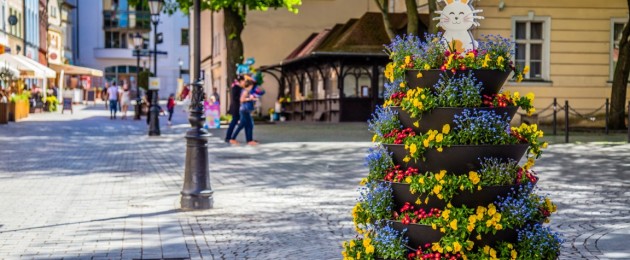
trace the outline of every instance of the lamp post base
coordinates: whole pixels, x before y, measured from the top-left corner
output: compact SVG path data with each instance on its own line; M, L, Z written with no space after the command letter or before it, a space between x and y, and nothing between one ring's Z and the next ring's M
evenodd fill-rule
M157 104L158 104L158 92L154 90L152 97L151 107L149 113L149 131L148 135L151 136L160 136L159 118L159 114L160 110Z
M187 132L186 136L187 142L184 181L184 186L181 192L181 208L190 210L205 209L209 209L213 207L213 192L211 188L209 177L208 156L208 148L207 141L209 134L205 129L198 127L194 127ZM196 122L192 125L196 126L197 120L201 119L200 111L193 111L189 119Z

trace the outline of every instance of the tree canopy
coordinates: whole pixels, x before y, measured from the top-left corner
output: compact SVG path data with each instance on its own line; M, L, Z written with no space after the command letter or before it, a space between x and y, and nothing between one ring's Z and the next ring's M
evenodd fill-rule
M218 11L228 9L235 11L243 20L245 19L247 10L255 10L264 11L270 8L285 8L290 11L297 13L297 7L301 5L301 0L201 0L201 10L207 10ZM168 0L165 6L165 10L170 13L180 10L185 13L188 13L193 4L193 0ZM140 0L133 0L138 1Z

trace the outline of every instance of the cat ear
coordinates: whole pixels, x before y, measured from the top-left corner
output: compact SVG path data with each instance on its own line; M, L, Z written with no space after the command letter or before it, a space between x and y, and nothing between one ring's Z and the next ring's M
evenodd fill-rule
M452 4L454 0L446 0L444 1L448 3L446 4Z
M470 1L468 0L460 0L461 3L466 4Z

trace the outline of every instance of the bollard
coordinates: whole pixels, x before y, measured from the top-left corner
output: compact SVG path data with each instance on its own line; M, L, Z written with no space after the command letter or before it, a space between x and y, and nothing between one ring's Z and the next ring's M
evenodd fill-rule
M605 109L605 134L608 135L609 133L609 129L608 125L609 119L609 98L606 98Z
M565 105L564 109L565 113L565 143L569 143L569 104L568 100L565 100Z
M553 105L553 135L555 136L557 133L557 100L554 96Z

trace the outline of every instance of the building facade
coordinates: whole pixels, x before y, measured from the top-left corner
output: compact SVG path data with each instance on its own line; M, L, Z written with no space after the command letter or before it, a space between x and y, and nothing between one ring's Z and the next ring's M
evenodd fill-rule
M25 51L24 38L24 11L24 1L16 0L7 0L6 2L8 11L7 15L7 19L6 29L8 36L8 41L11 53L16 54L24 55ZM13 24L10 22L16 22Z
M531 92L536 93L535 107L540 110L551 104L555 96L559 102L570 101L570 106L582 112L592 111L604 105L605 99L610 97L613 72L618 53L618 42L625 23L628 19L628 10L627 1L620 0L598 1L575 1L565 0L547 1L489 0L479 2L477 7L484 10L485 19L480 21L481 27L475 31L475 36L480 39L482 34L499 34L507 37L511 36L517 46L515 63L522 66L526 65L531 68L524 81L518 84L509 82L505 88L512 91ZM546 115L553 111L548 109Z
M47 47L48 53L47 62L55 64L63 64L63 54L64 48L62 44L64 41L62 29L61 10L61 6L58 0L48 0L48 19L47 42Z
M133 53L133 36L137 33L141 34L145 40L143 48L152 50L154 41L149 10L129 5L127 0L99 0L89 4L77 2L76 7L78 15L78 21L74 21L80 39L75 47L77 64L105 71L105 79L109 81L124 81L135 90L136 82L136 71L149 68L153 72L153 57L141 57L140 66L136 66L137 61ZM160 97L166 97L177 90L177 80L180 74L179 59L184 64L188 64L188 39L183 40L188 34L188 18L179 12L170 16L166 14L161 14L157 32L163 33L163 43L158 45L158 51L165 51L167 55L158 55L158 76L161 82Z
M367 12L379 12L373 1L357 0L329 0L327 1L302 1L298 15L280 8L276 10L270 9L264 12L260 11L251 11L247 13L246 25L242 35L244 46L244 57L254 57L256 61L255 67L278 64L286 57L313 32L319 32L336 24L346 22L351 18L359 18ZM223 12L217 12L203 11L201 15L201 70L204 75L206 93L211 94L213 88L217 88L221 98L221 114L225 114L228 106L228 93L231 82L227 82L226 37L223 27ZM268 108L273 108L277 99L279 86L277 82L269 77L265 82L264 86L266 93L261 100L263 114L267 114ZM404 0L390 1L390 12L405 12Z
M31 59L39 62L39 45L40 43L39 38L40 34L39 25L39 0L24 0L24 16L25 30L24 34L25 56Z

